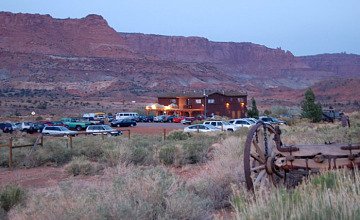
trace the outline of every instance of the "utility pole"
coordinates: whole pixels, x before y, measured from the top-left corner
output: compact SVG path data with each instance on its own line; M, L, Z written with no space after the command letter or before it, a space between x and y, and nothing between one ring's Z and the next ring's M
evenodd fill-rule
M205 88L203 92L204 98L204 113L205 119L207 116L207 101L206 99L207 97Z

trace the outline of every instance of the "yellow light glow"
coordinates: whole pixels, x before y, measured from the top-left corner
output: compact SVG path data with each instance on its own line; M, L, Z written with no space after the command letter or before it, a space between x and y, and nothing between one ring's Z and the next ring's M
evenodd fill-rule
M156 104L152 104L154 105L151 105L151 109L156 110L157 109Z
M241 107L244 107L245 103L243 102L240 103Z
M227 102L226 104L226 108L229 108L230 104L230 103Z

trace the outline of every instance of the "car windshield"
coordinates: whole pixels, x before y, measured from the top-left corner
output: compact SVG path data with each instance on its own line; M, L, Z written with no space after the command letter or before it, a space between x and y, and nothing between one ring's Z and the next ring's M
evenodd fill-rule
M207 125L205 126L211 129L217 130L218 128L214 126L209 124L210 125Z
M59 127L61 131L68 131L70 130L65 127Z
M114 130L108 125L103 125L103 128L106 130Z

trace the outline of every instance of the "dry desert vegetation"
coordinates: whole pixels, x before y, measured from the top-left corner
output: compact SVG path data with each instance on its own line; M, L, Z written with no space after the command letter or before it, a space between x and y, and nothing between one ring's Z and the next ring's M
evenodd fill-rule
M14 171L7 171L9 176L1 175L0 204L0 219L155 219L308 219L358 219L360 215L360 177L358 171L339 170L335 171L326 171L311 175L291 188L272 188L260 189L253 194L247 191L244 183L243 164L243 148L248 129L243 129L233 133L207 134L185 134L180 131L173 131L164 142L161 136L151 135L138 135L128 139L124 137L108 137L104 139L97 137L81 137L74 139L74 147L69 149L64 138L45 139L45 145L30 153L28 149L14 149ZM304 120L293 121L291 126L282 125L283 141L288 144L311 144L322 143L326 141L348 143L360 143L360 112L350 114L351 128L342 128L339 122L314 124ZM10 178L11 172L15 173L20 170L24 173L38 169L46 176L46 170L51 170L58 175L44 184L37 184L37 180L24 182L24 178L32 178L27 175ZM7 163L6 149L1 149L0 163L4 170ZM14 140L21 144L27 141L21 135ZM5 139L5 134L1 134L1 139Z

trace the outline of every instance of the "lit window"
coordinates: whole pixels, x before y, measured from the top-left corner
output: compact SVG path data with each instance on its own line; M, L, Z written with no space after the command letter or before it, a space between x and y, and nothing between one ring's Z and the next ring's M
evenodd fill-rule
M215 100L213 99L208 99L208 103L211 104L215 103Z
M198 104L201 104L201 99L197 99L194 101Z

